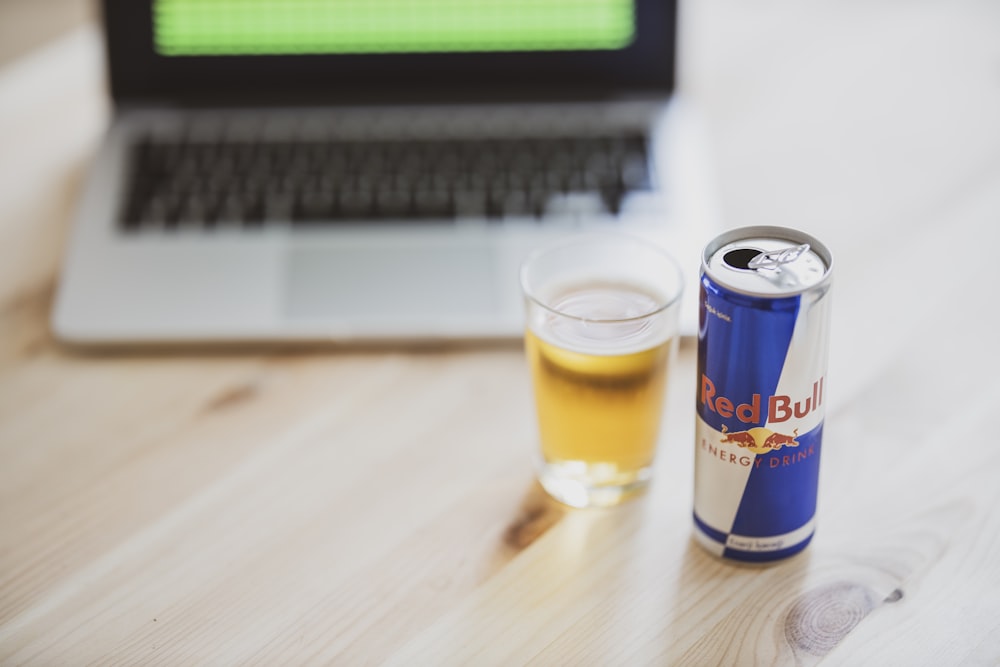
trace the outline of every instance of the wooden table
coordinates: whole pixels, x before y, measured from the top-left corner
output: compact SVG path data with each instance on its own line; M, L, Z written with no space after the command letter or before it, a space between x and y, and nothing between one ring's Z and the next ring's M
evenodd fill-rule
M1000 393L997 330L1000 199L1000 5L994 2L914 3L702 0L685 6L684 88L707 114L726 225L773 223L800 227L824 239L836 254L835 314L818 534L806 553L769 568L738 567L709 557L690 540L695 344L686 340L673 374L655 483L645 497L612 511L570 511L547 499L533 481L529 456L535 437L528 375L519 346L453 350L311 351L76 355L52 341L47 321L70 209L106 116L96 33L85 29L0 71L0 663L5 664L718 664L998 664L1000 658Z

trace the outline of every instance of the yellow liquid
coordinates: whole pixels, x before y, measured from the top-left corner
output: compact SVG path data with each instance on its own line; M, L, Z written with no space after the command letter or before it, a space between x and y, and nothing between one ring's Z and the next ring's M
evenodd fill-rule
M544 340L530 330L526 334L526 349L532 374L543 456L547 464L566 464L583 483L595 486L624 486L634 483L652 462L658 437L671 340L664 341L646 349L619 354L594 354L565 349Z

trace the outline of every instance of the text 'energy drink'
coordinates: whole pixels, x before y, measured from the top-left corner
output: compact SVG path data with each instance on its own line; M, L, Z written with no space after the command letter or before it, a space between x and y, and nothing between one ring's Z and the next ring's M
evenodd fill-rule
M814 534L818 475L823 431L833 257L824 245L805 233L778 227L749 227L726 232L707 245L702 257L697 388L694 519L696 540L714 554L741 561L764 562L788 557L804 549Z

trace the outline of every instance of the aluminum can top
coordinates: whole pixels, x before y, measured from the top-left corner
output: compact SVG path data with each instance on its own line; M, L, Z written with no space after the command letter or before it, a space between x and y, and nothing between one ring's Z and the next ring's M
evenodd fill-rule
M702 271L719 285L734 291L754 296L790 296L802 293L831 280L832 268L832 257L827 247L813 237L803 232L787 228L770 226L757 226L734 229L719 236L705 248L702 258Z

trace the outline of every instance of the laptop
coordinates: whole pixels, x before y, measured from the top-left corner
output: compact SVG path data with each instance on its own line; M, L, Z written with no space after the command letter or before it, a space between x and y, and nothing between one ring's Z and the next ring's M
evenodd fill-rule
M532 248L581 229L609 229L639 235L661 244L685 264L689 286L683 327L693 333L699 249L715 231L709 170L697 115L675 95L676 4L664 0L143 0L102 0L113 117L79 202L53 313L53 328L60 340L79 345L226 343L471 341L520 337L523 325L517 266Z

